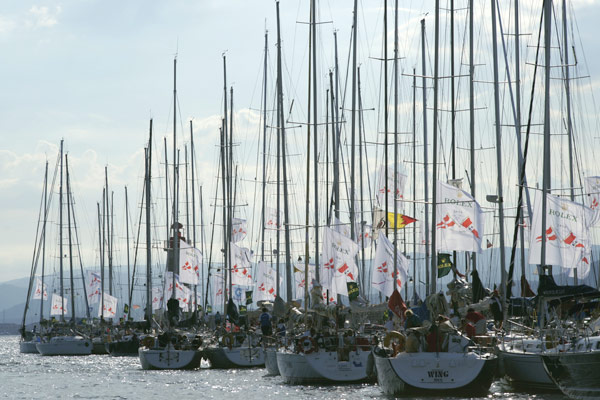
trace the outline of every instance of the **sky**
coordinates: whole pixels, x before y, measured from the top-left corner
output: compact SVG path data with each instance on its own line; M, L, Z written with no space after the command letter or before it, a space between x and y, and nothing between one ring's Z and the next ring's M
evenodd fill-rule
M269 32L269 75L273 80L275 64L275 1L262 0L146 1L109 1L93 0L41 1L5 0L0 11L0 129L0 282L29 275L32 258L46 160L53 169L61 138L68 152L82 244L86 266L97 262L97 202L101 201L105 167L108 171L110 188L115 194L115 219L122 217L125 185L131 193L130 207L137 211L143 176L143 156L148 137L149 119L154 118L154 151L158 156L163 150L163 136L172 141L173 95L173 58L177 57L178 134L181 146L189 141L189 120L194 126L199 185L205 188L205 204L215 204L214 194L220 120L223 103L223 53L227 58L228 85L234 88L235 126L239 133L237 153L241 178L252 181L257 175L257 139L260 129L261 84L265 27ZM295 102L289 125L306 120L307 26L308 0L287 0L280 2L283 35L286 105ZM382 0L359 1L359 62L364 72L365 108L379 109L380 83L381 31ZM347 62L352 14L351 1L320 1L319 54L319 84L324 95L333 61L332 33L338 32L342 72ZM401 1L400 46L402 72L408 74L420 66L419 20L425 17L429 36L433 30L433 2ZM569 3L576 16L578 45L585 51L589 88L598 95L600 68L596 26L600 13L600 1L576 0ZM411 77L401 76L403 92L399 108L408 116L411 111ZM530 11L539 6L540 1L523 1L524 25L532 27L539 15ZM478 28L477 56L490 53L484 38L490 28ZM458 11L457 16L457 37L464 40L466 13ZM377 111L366 112L365 120L375 132L379 129ZM489 16L488 2L476 1L477 16ZM254 202L254 187L247 184L243 194L249 204ZM457 57L457 67L464 72L464 44ZM304 135L292 132L292 143L302 143ZM393 27L390 13L389 46L393 47ZM523 51L531 62L534 51L525 47ZM291 164L301 169L302 155ZM467 1L457 1L457 8L466 8ZM463 84L461 102L468 105ZM512 21L507 7L504 24ZM587 151L599 148L593 139ZM428 38L428 52L433 48L433 37ZM411 126L405 117L401 124L403 128ZM375 159L381 154L373 152L366 158ZM155 202L165 197L158 190ZM253 210L247 209L244 216L250 218ZM587 128L591 133L597 126L592 123ZM481 117L491 127L489 117Z

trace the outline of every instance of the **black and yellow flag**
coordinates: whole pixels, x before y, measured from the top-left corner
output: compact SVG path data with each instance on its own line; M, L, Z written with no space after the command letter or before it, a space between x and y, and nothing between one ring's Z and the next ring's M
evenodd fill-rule
M446 276L452 269L453 265L451 260L451 256L450 254L440 253L439 255L438 253L437 268L437 277L440 278Z

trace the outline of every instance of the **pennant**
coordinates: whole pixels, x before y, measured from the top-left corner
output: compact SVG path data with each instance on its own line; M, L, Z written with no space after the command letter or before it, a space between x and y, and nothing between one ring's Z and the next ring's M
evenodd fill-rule
M490 241L486 239L487 243L486 248L492 248L493 246L493 245Z
M403 214L395 214L392 212L387 212L387 220L390 228L394 229L395 228L400 229L418 220Z
M245 302L246 305L248 305L252 304L253 292L252 290L246 290L245 293L246 297Z
M225 300L228 296L228 289L224 288L224 281L223 274L214 272L210 276L211 298L211 303L216 306L224 304Z
M437 258L437 278L441 278L447 275L453 268L453 264L451 260L451 256L450 254L440 253Z
M403 300L401 295L398 290L394 290L388 301L388 306L389 310L395 314L399 318L404 318L404 313L407 309L407 307Z
M481 246L484 224L483 214L479 205L470 194L452 185L438 181L437 184L436 214L437 212L436 233L437 250L448 251L459 251L482 252Z

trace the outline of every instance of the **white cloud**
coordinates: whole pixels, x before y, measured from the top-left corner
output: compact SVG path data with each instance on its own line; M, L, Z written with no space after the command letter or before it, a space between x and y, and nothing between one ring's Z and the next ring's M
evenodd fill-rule
M52 10L45 6L39 6L33 5L29 10L29 16L34 19L27 20L26 25L33 28L41 28L52 27L58 23L58 16L61 12L61 7L57 6Z
M13 30L14 30L17 25L16 21L13 18L5 16L0 15L0 34L5 33L7 33Z

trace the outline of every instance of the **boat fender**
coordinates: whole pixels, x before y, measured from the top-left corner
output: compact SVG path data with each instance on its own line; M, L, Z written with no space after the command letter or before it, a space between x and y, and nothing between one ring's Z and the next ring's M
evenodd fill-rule
M229 334L224 335L221 340L222 345L227 347L230 349L232 348L234 340L234 338L233 334L229 333Z
M404 335L399 332L395 331L391 331L386 334L383 341L384 347L388 348L392 342L392 340L398 342L399 346L402 350L399 351L403 351L404 349L406 339Z
M315 339L309 336L304 336L299 339L299 340L298 344L300 352L305 353L303 354L308 354L312 353L318 349Z

